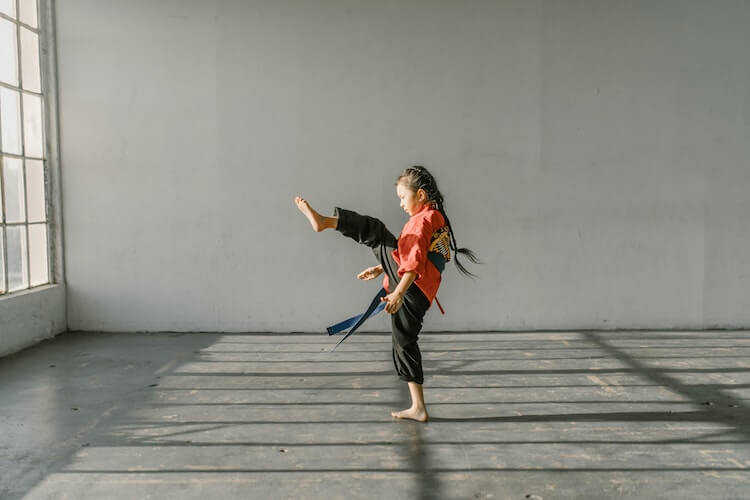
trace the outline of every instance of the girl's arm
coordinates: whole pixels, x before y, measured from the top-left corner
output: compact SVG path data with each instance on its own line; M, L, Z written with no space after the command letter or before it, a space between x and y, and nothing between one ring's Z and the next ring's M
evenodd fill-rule
M407 290L417 277L417 274L414 270L403 274L399 283L393 292L381 298L381 302L387 302L385 309L388 313L392 314L396 313L403 303L403 298Z
M414 271L404 273L398 285L394 291L394 293L398 293L402 297L405 295L406 291L412 283L413 283L417 276L417 272Z

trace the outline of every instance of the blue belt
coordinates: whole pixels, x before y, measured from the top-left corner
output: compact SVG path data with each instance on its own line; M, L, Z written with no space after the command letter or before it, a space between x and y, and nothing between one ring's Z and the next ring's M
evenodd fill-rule
M386 296L388 292L382 287L372 300L366 311L363 313L350 318L327 328L329 336L343 331L351 327L351 330L330 350L333 351L352 334L370 317L382 311L385 307L386 303L381 301L381 298Z
M388 294L385 289L381 288L372 300L366 311L364 313L354 316L327 328L329 336L339 333L351 328L347 334L330 350L333 351L351 335L369 318L379 313L385 308L386 303L380 300ZM428 259L435 265L439 272L443 272L446 261L442 254L434 252L428 252Z

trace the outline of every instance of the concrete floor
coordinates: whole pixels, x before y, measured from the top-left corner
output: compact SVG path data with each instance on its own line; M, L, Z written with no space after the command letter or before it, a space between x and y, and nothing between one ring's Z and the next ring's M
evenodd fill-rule
M432 419L427 425L390 419L390 410L406 407L408 390L392 373L389 335L357 333L334 353L325 352L336 340L323 334L96 334L68 333L0 361L0 498L209 498L546 499L737 499L750 497L750 331L689 332L582 332L423 334L421 342L427 372L425 390Z

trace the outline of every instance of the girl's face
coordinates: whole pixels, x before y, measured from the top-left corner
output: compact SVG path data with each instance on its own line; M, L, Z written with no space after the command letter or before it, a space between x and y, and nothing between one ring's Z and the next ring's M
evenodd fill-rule
M409 188L403 183L399 182L396 187L397 194L400 200L400 207L404 210L411 216L418 212L424 206L427 201L426 192L421 189L414 191Z

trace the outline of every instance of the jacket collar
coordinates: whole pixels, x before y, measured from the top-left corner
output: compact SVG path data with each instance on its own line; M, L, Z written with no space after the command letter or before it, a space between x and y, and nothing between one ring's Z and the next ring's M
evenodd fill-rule
M414 213L413 216L415 216L424 212L428 210L437 210L436 206L434 202L430 201L430 202L425 203L420 210Z

